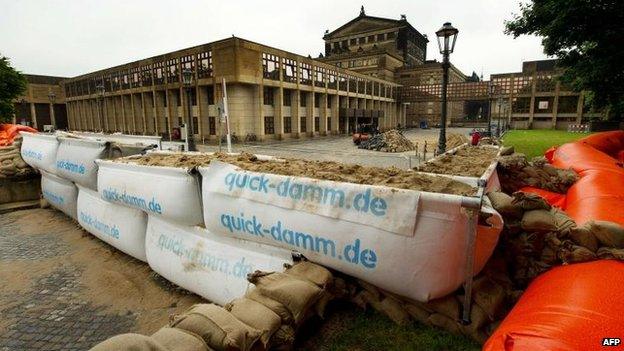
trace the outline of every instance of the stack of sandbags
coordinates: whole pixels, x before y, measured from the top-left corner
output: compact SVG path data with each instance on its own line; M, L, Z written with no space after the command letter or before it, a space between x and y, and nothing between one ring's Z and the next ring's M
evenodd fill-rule
M472 296L472 304L469 324L465 325L461 322L464 295L462 289L453 294L424 303L407 299L384 291L363 281L358 281L361 290L352 298L352 302L365 309L369 306L385 315L399 325L404 325L413 320L423 324L440 328L455 334L467 336L480 343L484 342L511 306L507 289L511 284L507 277L506 273L488 264L481 275L474 280ZM504 269L504 265L500 265Z
M553 208L538 195L527 193L517 192L510 196L501 192L491 192L488 196L494 208L504 217L505 225L499 248L506 254L515 286L522 289L536 276L557 265L588 261L602 258L624 260L624 228L615 223L603 221L591 221L580 227L568 216L563 211Z
M462 134L451 133L446 136L446 149L449 150L455 148L464 144L468 142L469 141L468 137Z
M565 194L571 185L575 183L578 179L578 175L572 170L559 169L552 166L542 157L534 158L532 162L527 161L526 156L520 153L515 153L500 157L497 169L502 189L505 193L513 193L524 187L528 186L535 187L551 191L556 193Z
M93 351L213 351L201 337L193 333L181 329L164 327L151 336L146 336L132 333L117 335L102 342L90 349Z
M22 138L18 136L14 140L12 144L5 146L0 146L0 178L13 178L22 177L34 173L34 169L24 162L20 153Z
M415 145L398 130L393 129L386 132L372 136L369 140L362 141L358 147L361 149L366 149L387 152L400 152L411 151L415 149Z

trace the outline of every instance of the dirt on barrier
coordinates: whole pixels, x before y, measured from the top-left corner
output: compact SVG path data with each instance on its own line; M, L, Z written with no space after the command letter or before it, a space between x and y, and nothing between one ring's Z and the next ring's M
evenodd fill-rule
M209 164L213 160L217 160L235 165L249 171L260 172L290 176L306 177L318 179L359 184L378 185L404 189L461 195L474 195L475 189L468 185L445 177L422 175L409 170L404 170L394 167L387 168L371 167L341 163L330 161L316 161L297 159L261 160L253 154L245 153L237 155L229 155L221 153L209 154L186 154L182 153L166 154L153 153L138 157L134 157L117 160L121 162L134 163L141 165L157 166L186 167L190 168Z
M465 147L460 149L454 154L449 154L443 155L438 158L424 164L418 167L419 171L432 173L456 175L462 176L479 177L483 174L495 158L499 149L488 147Z

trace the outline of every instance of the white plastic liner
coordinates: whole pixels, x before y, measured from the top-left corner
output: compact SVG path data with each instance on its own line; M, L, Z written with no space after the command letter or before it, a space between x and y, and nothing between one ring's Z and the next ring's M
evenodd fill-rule
M77 205L78 189L72 182L45 171L42 171L41 186L43 196L50 204L50 205L63 212L72 218L77 220Z
M147 215L143 211L115 204L102 200L97 192L88 188L82 186L78 186L79 190L77 204L78 221L83 228L101 240L129 255L142 261L147 262L145 250L145 241L147 222Z
M161 146L162 136L138 135L129 135L118 133L108 134L88 132L74 131L71 133L81 136L91 138L96 140L100 140L125 144L137 145L137 144L146 146L151 145L157 145L160 150Z
M21 155L25 162L34 168L52 173L56 173L56 156L59 143L55 135L38 133L34 133L21 131L20 133L23 139L21 147Z
M243 240L213 234L203 228L185 226L166 221L158 217L149 215L146 239L147 262L152 269L170 281L215 303L223 305L235 298L242 296L251 285L246 278L247 274L256 270L269 271L283 271L285 263L293 264L291 251Z
M323 181L306 178L248 172L234 166L212 161L210 166L200 168L203 180L202 193L206 228L212 232L299 251L312 261L362 279L389 291L420 301L426 301L449 294L463 283L466 254L468 219L461 207L461 196L398 189L375 186ZM495 235L477 235L477 245L482 252L475 260L475 274L479 272L495 247L503 219L490 207L485 208L493 214L489 221L495 228ZM284 193L286 183L290 188L299 183L302 192ZM330 199L339 190L343 195ZM343 203L335 200L344 197ZM306 186L309 192L304 197Z
M169 167L146 166L128 163L115 162L107 160L97 160L98 168L98 192L103 200L142 210L148 213L185 225L203 225L203 220L198 177L191 173L189 169Z
M56 157L56 161L57 175L94 190L97 190L97 173L98 167L94 160L105 158L108 151L108 143L104 141L100 141L87 139L81 139L62 137L58 137L59 145Z

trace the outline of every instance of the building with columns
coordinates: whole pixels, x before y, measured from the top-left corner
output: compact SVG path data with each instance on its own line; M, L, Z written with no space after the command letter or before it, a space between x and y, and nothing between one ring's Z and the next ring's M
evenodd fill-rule
M313 59L239 38L234 37L90 73L64 81L70 129L160 135L169 138L174 135L174 130L187 120L187 97L191 103L191 112L196 140L205 141L217 139L220 130L218 104L222 96L222 79L226 81L231 130L240 139L252 140L283 139L346 133L353 130L358 123L374 123L382 129L388 129L404 123L404 107L396 100L399 85L394 82L362 74ZM189 68L193 73L193 81L188 93L182 82L182 71ZM98 91L98 86L103 86L103 92Z
M43 132L45 125L53 126L53 129L67 129L67 116L65 104L65 92L62 86L62 81L67 78L49 76L25 74L27 85L26 91L14 101L15 109L15 114L13 117L13 123L28 125Z

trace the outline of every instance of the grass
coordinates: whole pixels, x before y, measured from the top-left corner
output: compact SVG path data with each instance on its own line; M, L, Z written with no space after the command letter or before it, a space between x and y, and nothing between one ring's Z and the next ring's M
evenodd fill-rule
M399 326L386 317L373 310L362 311L353 307L342 306L342 308L333 309L332 313L317 325L309 325L302 328L312 332L308 335L303 335L294 349L303 350L322 350L333 351L352 350L367 351L388 350L467 351L480 351L480 346L468 338L451 334L445 331L414 322L404 326Z
M538 156L542 156L546 150L552 146L564 144L584 137L588 135L587 133L572 133L564 131L554 130L511 130L503 137L503 144L506 146L514 146L516 152L524 153L529 159Z

